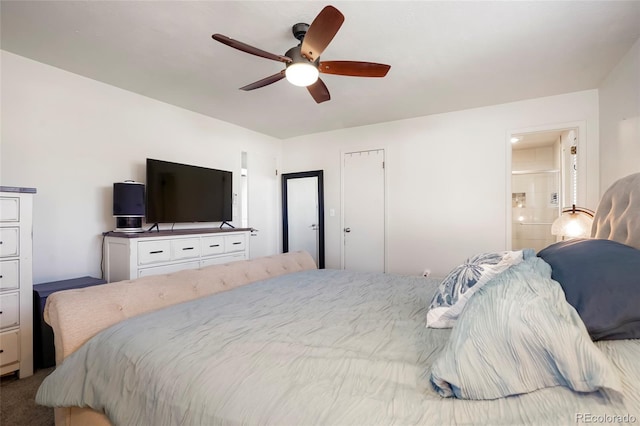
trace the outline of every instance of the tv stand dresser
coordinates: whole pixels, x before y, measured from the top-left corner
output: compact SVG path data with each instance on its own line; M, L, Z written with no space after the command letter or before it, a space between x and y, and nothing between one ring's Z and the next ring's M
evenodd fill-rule
M134 233L114 232L105 232L104 245L105 279L109 282L134 279L145 276L170 273L185 269L192 269L239 260L249 259L248 240L251 228L208 228L206 229L188 229Z

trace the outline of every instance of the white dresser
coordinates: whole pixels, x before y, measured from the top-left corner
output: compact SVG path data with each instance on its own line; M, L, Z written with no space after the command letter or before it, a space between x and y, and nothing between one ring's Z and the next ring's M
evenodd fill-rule
M32 262L32 216L33 196L36 192L34 188L0 187L0 375L17 371L20 378L31 376L33 372L33 325Z
M127 280L145 276L170 273L185 269L196 269L206 266L240 260L249 259L248 249L250 230L245 228L225 229L214 228L212 229L196 229L135 233L111 232L106 233L104 242L105 278L108 282Z

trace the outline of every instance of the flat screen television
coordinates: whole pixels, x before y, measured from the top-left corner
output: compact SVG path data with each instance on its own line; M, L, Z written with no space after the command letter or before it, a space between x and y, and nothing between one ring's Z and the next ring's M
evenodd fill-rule
M226 222L232 220L232 172L147 158L146 163L146 208L145 214L147 223L211 222Z

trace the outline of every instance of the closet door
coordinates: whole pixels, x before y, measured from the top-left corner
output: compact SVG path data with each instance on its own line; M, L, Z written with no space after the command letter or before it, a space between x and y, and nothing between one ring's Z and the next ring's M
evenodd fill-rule
M371 150L345 153L343 157L343 240L344 245L343 254L343 269L359 271L385 272L385 187L384 150Z

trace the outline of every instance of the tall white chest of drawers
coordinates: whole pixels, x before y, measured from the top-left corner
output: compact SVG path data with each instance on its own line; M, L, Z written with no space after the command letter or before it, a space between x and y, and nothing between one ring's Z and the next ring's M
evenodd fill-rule
M109 232L105 234L104 248L105 252L105 279L109 282L134 279L145 276L165 274L185 269L192 269L239 260L249 259L248 240L250 233L250 228L230 228L220 229L213 229L187 229L183 230L133 233Z
M33 342L32 245L32 218L33 196L36 192L34 188L0 187L0 375L17 371L20 378L31 376L33 372Z

